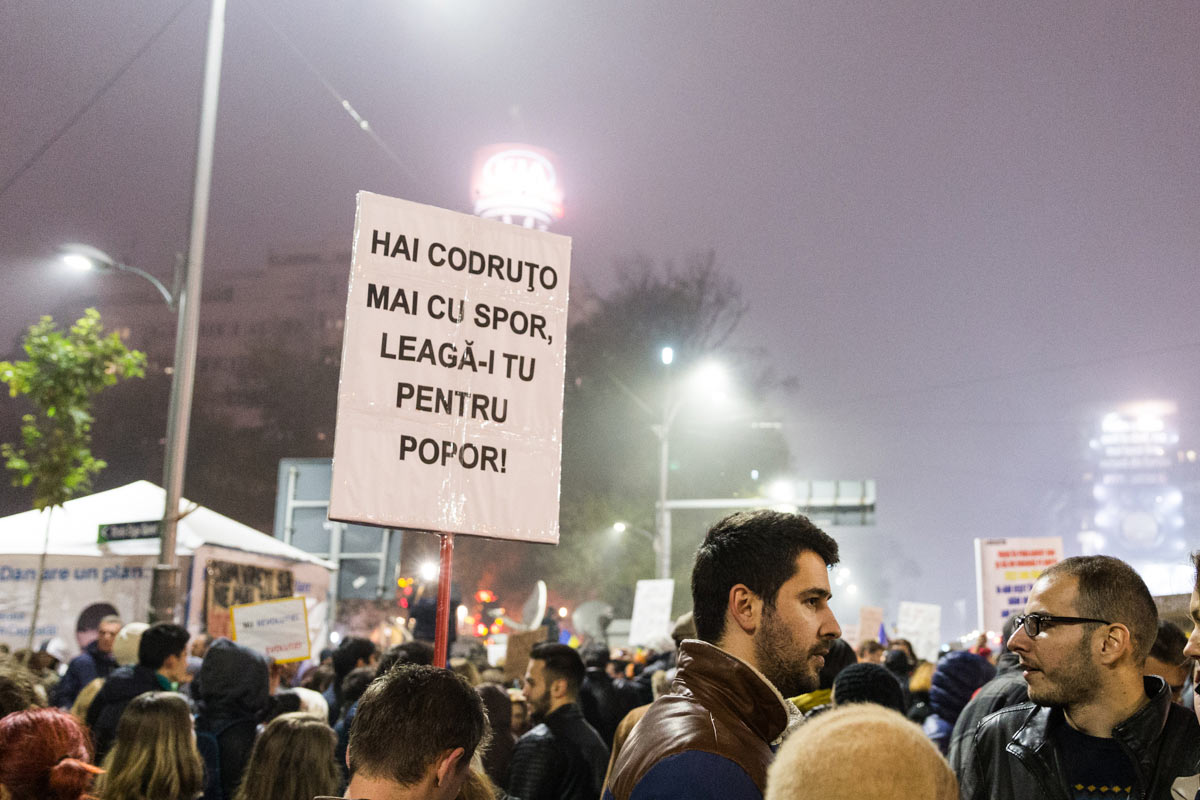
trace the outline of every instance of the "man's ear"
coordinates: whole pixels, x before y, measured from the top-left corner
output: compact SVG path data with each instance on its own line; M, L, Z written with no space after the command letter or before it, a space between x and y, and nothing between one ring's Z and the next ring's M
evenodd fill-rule
M1131 634L1127 626L1121 623L1113 623L1103 629L1104 637L1100 644L1099 659L1101 664L1111 665L1124 655L1132 653L1133 644Z
M459 765L465 754L465 748L458 747L446 752L438 763L436 777L438 786L442 786L459 771L460 767Z
M753 635L760 623L762 604L759 596L743 584L738 583L730 589L727 608L727 614L742 631L748 635Z
M556 700L567 697L568 693L568 683L566 678L556 678L550 682L549 688L551 697Z

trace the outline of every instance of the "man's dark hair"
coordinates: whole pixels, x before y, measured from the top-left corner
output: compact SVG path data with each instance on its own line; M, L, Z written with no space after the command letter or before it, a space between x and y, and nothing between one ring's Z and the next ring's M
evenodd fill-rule
M1092 555L1067 558L1046 569L1039 578L1066 576L1076 578L1078 596L1076 612L1078 616L1095 618L1125 625L1130 630L1134 663L1140 667L1144 664L1157 636L1158 626L1158 612L1152 596L1139 574L1124 561L1110 556Z
M138 646L138 662L140 666L154 670L161 668L168 657L181 654L186 650L190 635L184 627L173 623L156 623L151 625L142 633Z
M857 658L853 649L845 640L839 638L831 641L829 653L824 657L824 664L818 673L820 689L831 689L838 674L850 665L857 663Z
M581 657L586 668L597 668L602 669L606 666L610 659L610 655L608 649L601 645L589 645L580 651Z
M415 640L394 645L388 648L381 657L378 668L378 675L384 674L398 664L413 664L429 666L433 664L434 656L433 646L427 643Z
M340 685L341 681L357 666L359 659L367 663L378 651L376 645L368 639L362 637L350 636L341 641L334 651L332 658L336 685Z
M1195 571L1195 580L1194 591L1200 592L1200 549L1192 553L1192 559Z
M567 693L572 699L577 696L586 673L583 660L575 649L563 644L546 642L535 645L531 650L530 658L544 662L547 683L560 679L567 680Z
M360 699L357 713L351 727L348 750L350 772L409 786L418 783L441 755L461 746L465 752L460 764L468 763L476 751L487 743L488 723L481 698L464 680L450 670L422 665L399 665L374 680Z
M828 565L836 564L839 558L837 543L802 515L768 510L734 513L711 527L696 554L692 577L693 615L698 637L714 645L723 636L729 592L736 584L743 584L762 599L767 609L773 609L780 587L796 573L796 558L805 551L815 552Z
M341 691L343 706L347 707L358 701L377 674L375 669L370 667L360 667L353 670L342 680Z
M1182 653L1187 644L1187 635L1176 625L1168 620L1159 619L1157 636L1149 652L1149 656L1165 664L1176 666L1181 666L1187 663L1189 659Z

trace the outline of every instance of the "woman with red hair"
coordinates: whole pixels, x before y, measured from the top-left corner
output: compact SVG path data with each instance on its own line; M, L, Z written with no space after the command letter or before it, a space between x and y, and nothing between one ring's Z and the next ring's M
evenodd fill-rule
M10 714L0 720L0 785L13 800L81 800L87 797L94 776L103 771L91 764L91 744L85 728L71 715L56 708L36 708Z

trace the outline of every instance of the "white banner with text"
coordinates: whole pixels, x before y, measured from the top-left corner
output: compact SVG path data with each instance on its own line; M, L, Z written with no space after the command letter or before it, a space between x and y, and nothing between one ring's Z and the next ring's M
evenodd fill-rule
M329 517L341 521L557 544L562 410L570 252L570 238L360 191L345 323Z

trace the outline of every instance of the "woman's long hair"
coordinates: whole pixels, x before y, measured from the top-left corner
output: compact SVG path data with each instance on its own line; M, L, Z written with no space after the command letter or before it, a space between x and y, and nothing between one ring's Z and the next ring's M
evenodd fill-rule
M192 800L202 792L204 783L204 766L196 746L189 706L182 696L169 692L151 692L137 696L129 702L119 720L114 745L104 761L106 773L98 782L98 792L101 800Z
M328 725L303 712L281 714L267 724L255 743L241 783L232 800L260 800L268 797L272 800L310 800L317 796L338 795L343 775L335 759L336 735Z
M91 744L85 727L72 716L58 709L35 708L9 714L0 720L0 782L14 800L81 800L86 797L94 776L102 771L91 764Z

